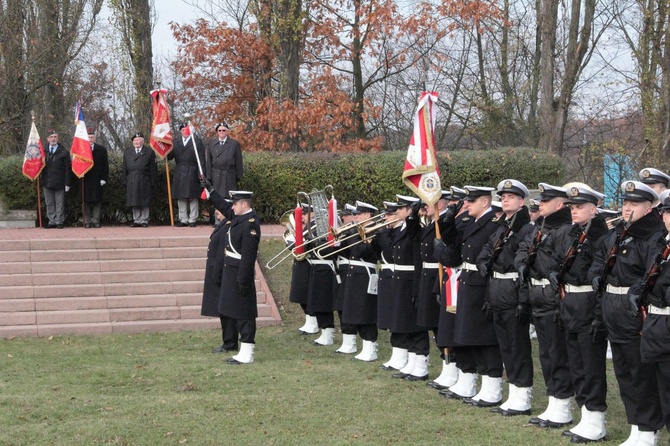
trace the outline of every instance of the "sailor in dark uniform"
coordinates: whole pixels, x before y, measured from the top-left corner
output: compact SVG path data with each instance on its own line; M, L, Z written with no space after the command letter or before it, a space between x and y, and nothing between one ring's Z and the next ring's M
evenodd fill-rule
M452 185L447 196L447 211L440 217L441 239L434 239L433 260L440 263L444 269L443 283L436 283L435 294L440 298L440 304L436 342L443 361L442 371L436 379L426 384L441 392L445 392L459 380L459 376L464 373L457 368L456 363L454 333L457 299L458 281L461 271L460 267L453 267L445 265L447 251L445 243L451 244L469 221L468 208L469 202L464 201L466 194L465 190ZM447 231L446 228L452 225L456 227L454 231ZM467 378L476 380L476 373Z
M501 198L503 216L497 219L499 227L489 240L477 258L477 266L482 276L489 279L486 304L490 310L509 385L508 399L495 412L508 416L530 414L533 379L533 364L529 330L529 315L526 308L519 306L519 277L514 264L514 260L519 244L535 227L531 223L528 210L524 204L529 192L525 184L513 179L504 179L497 185L497 193Z
M349 267L349 249L346 247L348 240L341 242L336 242L336 246L343 250L337 254L337 258L335 263L337 274L334 284L334 296L333 309L338 312L342 337L342 344L335 352L341 354L352 354L357 352L357 331L355 326L343 322L342 315L346 278ZM356 206L346 203L341 215L342 223L342 228L346 225L351 224L355 221Z
M657 169L648 167L640 170L638 174L639 178L639 181L647 185L655 191L659 195L670 187L670 176L663 172Z
M645 276L648 266L654 262L659 242L665 235L664 225L655 213L653 203L659 199L658 194L647 185L637 181L624 181L621 186L623 203L622 220L604 244L603 249L597 252L589 274L594 290L604 290L600 299L603 320L597 317L592 323L594 338L607 335L611 344L614 370L632 433L623 445L654 445L657 440L657 432L663 425L656 375L656 365L641 360L641 331L643 327L642 316L631 311L631 300L636 305L635 299L637 291L630 292ZM627 230L624 238L618 242L618 250L613 253L611 249L622 230ZM602 276L606 266L613 263L613 267L602 284Z
M600 342L594 343L590 332L591 324L600 308L596 306L596 297L587 276L596 251L601 251L604 242L609 235L607 224L603 216L598 213L596 205L604 199L604 195L581 183L573 183L566 191L573 221L572 229L554 244L561 259L561 268L558 282L551 286L557 285L562 298L560 306L560 319L564 329L571 377L577 405L581 408L581 419L578 425L566 431L564 435L573 437L572 442L579 443L597 441L605 437L605 419L607 387L606 378L606 358L607 344L604 339L596 339Z
M210 198L215 207L231 222L224 246L224 260L221 284L221 294L218 311L224 317L234 320L239 336L239 353L226 361L230 364L248 364L254 361L257 308L255 281L255 267L261 233L259 220L251 206L251 199L254 193L247 191L230 191L230 203L218 194L207 180L207 187L210 193Z
M492 193L494 189L490 187L465 186L466 194L465 200L470 202L468 208L469 222L447 248L446 266L460 266L462 270L458 282L458 304L456 313L455 334L457 367L463 372L457 383L449 388L445 394L448 398L463 399L466 403L479 407L492 407L502 402L502 378L503 366L494 327L485 306L488 279L481 276L476 266L477 257L498 227L494 221L495 215L491 209ZM483 377L480 391L476 393L476 374L474 381L470 375L478 373ZM451 231L456 229L452 226Z
M644 296L644 291L641 287L631 291L632 296L639 296L643 297L643 302L631 299L636 305L631 304L630 312L636 313L639 309L639 304L647 304L647 316L643 324L640 348L642 361L650 364L655 368L658 386L658 390L664 422L666 429L670 430L670 268L667 263L670 252L670 234L657 243L655 262L659 267L660 271L654 284L649 286L650 290ZM660 196L661 205L660 209L665 227L666 233L670 232L670 190L666 190Z
M293 260L290 289L289 294L289 301L300 305L305 315L305 323L298 329L301 334L305 335L318 333L319 329L316 316L307 312L308 292L309 280L311 273L311 264L303 257L298 258L294 256ZM308 227L311 223L308 219L311 214L309 205L305 203L300 204L302 212L303 241L308 233ZM291 250L294 246L288 246ZM291 243L295 245L295 240Z
M540 214L543 222L536 221L536 228L522 242L514 262L521 278L528 277L528 281L522 284L518 302L522 305L530 306L538 339L540 362L548 396L548 407L542 414L529 420L531 424L537 424L541 427L562 427L572 422L572 412L570 406L570 397L574 394L570 377L565 336L557 316L560 298L556 289L551 285L560 270L560 260L553 241L572 229L572 221L570 210L565 204L567 200L564 188L539 182L540 196ZM531 258L534 251L536 258Z

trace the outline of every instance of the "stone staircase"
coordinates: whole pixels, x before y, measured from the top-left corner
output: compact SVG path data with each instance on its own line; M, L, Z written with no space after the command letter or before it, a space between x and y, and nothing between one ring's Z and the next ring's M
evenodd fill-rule
M0 239L0 337L27 336L46 336L64 334L89 334L128 333L217 328L221 326L218 318L200 317L200 307L209 234L151 236L148 231L146 238L135 232L126 237L64 238ZM257 264L256 269L256 283L259 316L257 322L259 326L280 324L281 319L271 294Z

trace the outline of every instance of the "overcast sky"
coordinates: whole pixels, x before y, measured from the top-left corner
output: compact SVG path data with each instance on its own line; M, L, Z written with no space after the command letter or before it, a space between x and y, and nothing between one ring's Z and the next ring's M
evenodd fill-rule
M157 17L157 21L152 36L153 50L155 58L163 56L172 55L176 53L176 43L172 35L169 23L174 21L181 24L194 22L199 17L199 12L192 7L188 5L182 0L155 0L155 9Z

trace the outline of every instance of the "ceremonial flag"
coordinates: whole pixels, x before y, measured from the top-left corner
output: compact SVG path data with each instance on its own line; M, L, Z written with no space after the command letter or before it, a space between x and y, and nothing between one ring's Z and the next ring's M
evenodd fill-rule
M414 118L414 127L408 150L402 178L404 183L424 202L430 205L435 204L441 196L441 185L434 141L434 124L436 111L435 102L438 96L437 92L422 92Z
M33 121L26 147L22 169L23 175L33 181L39 176L45 165L45 152L41 140L34 122Z
M88 139L88 134L83 115L83 111L79 102L77 102L75 108L75 113L74 120L76 127L71 149L70 153L72 160L72 170L78 178L82 178L93 166L93 159L90 141Z
M153 116L150 140L150 145L157 155L162 159L172 150L172 133L170 125L170 120L169 111L165 97L166 89L158 89L150 92L152 99Z

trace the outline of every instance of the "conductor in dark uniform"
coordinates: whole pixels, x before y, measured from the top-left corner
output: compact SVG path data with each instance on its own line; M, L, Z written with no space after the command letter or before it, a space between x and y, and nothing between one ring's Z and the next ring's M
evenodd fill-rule
M148 147L144 146L144 137L142 133L138 132L133 135L132 140L133 147L129 148L124 151L122 171L122 178L126 188L126 204L132 209L133 219L132 227L148 227L150 206L152 195L152 186L157 175L156 158L154 151Z
M248 364L254 361L257 308L255 282L255 267L261 233L260 224L257 216L251 206L251 200L253 193L248 191L230 191L230 202L226 201L207 181L207 187L210 194L210 199L214 205L230 222L228 234L225 239L223 269L221 283L221 292L218 311L222 317L234 320L238 332L240 336L239 353L226 361L230 364Z
M201 312L201 316L219 317L221 322L223 344L212 350L212 353L218 353L234 351L238 351L238 335L235 321L229 318L222 316L218 311L221 294L221 284L225 254L225 245L231 222L229 219L223 224L216 225L210 237L210 241L208 246ZM221 220L224 216L217 210L215 213L217 220Z
M84 176L85 228L99 228L102 204L103 188L108 182L109 171L108 154L107 149L103 146L96 143L96 135L94 129L88 128L88 136L91 147L93 159L93 166Z
M217 133L217 137L210 142L206 155L206 170L208 179L216 190L223 196L227 196L230 190L236 189L239 181L242 177L243 171L243 165L241 148L239 142L229 136L229 126L225 123L218 123L215 128Z
M199 163L204 163L205 157L205 151L202 141L194 135L191 135L189 125L184 123L179 126L181 136L174 140L173 149L168 155L168 160L175 159L175 165L172 184L172 197L177 200L179 215L178 227L195 227L199 212L199 199L201 192ZM197 147L197 155L195 147Z

